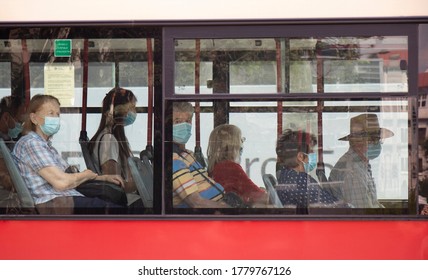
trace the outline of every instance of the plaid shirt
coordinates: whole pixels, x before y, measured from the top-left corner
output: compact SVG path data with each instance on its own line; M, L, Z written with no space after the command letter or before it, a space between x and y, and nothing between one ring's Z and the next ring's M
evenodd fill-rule
M330 173L329 181L335 196L339 199L343 199L344 202L352 204L356 208L380 208L384 207L377 201L377 195L375 183L371 173L371 167L369 163L362 161L360 157L350 148L338 161Z
M62 191L55 190L44 178L40 176L38 172L45 167L55 166L64 171L69 165L61 157L57 150L52 146L51 141L47 141L45 140L35 132L31 132L24 136L16 143L12 154L13 158L24 181L29 189L32 196L36 204L44 203L57 197L68 196L81 196L83 195L73 189Z

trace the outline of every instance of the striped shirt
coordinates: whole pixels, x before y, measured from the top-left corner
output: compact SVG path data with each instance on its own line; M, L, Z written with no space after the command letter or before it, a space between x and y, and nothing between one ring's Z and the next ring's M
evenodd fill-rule
M205 168L197 162L191 151L187 150L178 151L177 148L173 154L173 203L174 207L178 207L185 208L189 207L184 201L184 199L193 193L198 192L201 197L205 199L216 201L220 200L223 196L224 190L222 186L209 177Z
M65 162L49 140L45 140L35 132L31 132L24 136L16 143L12 154L14 161L36 204L44 203L57 197L70 196L84 196L73 189L61 191L56 190L42 177L37 173L42 169L46 167L55 166L64 171L70 166Z

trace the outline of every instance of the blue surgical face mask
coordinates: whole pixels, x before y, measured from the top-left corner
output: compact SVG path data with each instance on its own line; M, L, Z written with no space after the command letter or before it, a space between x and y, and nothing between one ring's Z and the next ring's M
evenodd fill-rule
M173 141L180 144L185 144L190 139L191 135L191 133L192 125L186 122L184 122L177 124L173 125Z
M308 173L315 169L317 165L317 154L315 153L309 153L308 155L307 153L308 159L308 163L305 163L304 161L304 166L306 173Z
M367 158L370 160L377 158L380 154L382 149L382 147L380 143L374 144L369 143L368 145Z
M127 126L133 124L135 121L137 116L136 112L131 111L130 110L124 120L124 126Z
M21 132L22 132L23 128L21 124L22 123L15 122L15 127L11 129L9 127L8 131L8 135L12 138L17 138Z
M60 118L58 117L49 117L47 116L46 115L44 124L40 126L41 129L44 134L48 136L51 136L55 134L59 131L60 127Z

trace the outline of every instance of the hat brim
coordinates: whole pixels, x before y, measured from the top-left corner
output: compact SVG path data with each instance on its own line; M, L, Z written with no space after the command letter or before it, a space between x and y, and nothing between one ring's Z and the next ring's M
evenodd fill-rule
M390 130L386 128L380 128L380 138L382 139L389 138L395 135L394 134L391 130ZM348 141L351 139L358 139L365 138L360 135L356 135L350 134L348 135L343 137L338 139L338 140L343 141Z

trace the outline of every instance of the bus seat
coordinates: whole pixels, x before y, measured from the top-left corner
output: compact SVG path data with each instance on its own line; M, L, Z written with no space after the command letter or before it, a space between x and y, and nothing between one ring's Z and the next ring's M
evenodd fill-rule
M18 170L18 169L13 160L9 150L4 142L4 140L0 138L0 146L1 156L4 160L19 198L21 204L21 208L32 211L36 212L35 204L30 192L22 178Z
M143 161L136 157L128 157L128 163L131 173L136 185L138 191L145 207L148 208L153 208L153 173L152 169L151 164L148 165Z
M153 158L153 147L151 145L147 145L145 150L144 148L144 150L140 152L140 158L142 161L144 157L145 158L151 162L152 162Z
M323 162L318 162L316 170L316 174L318 178L319 182L324 183L328 182L328 180L326 176L325 170L325 166Z
M79 143L81 147L82 154L87 168L92 171L98 174L101 174L101 171L99 167L95 162L89 151L88 146L89 140L85 131L82 131L80 136L79 139Z
M195 159L201 164L203 168L206 168L207 166L206 160L202 152L202 150L200 146L196 146L194 152Z
M153 155L151 151L146 149L147 150L143 150L140 154L140 159L143 163L146 168L147 166L147 171L151 173L150 174L152 177L153 179L153 170L152 163Z
M264 174L262 177L264 183L268 194L269 196L270 203L272 203L275 207L279 208L283 208L283 205L279 198L277 193L275 189L275 187L277 184L277 182L275 178L272 174Z

